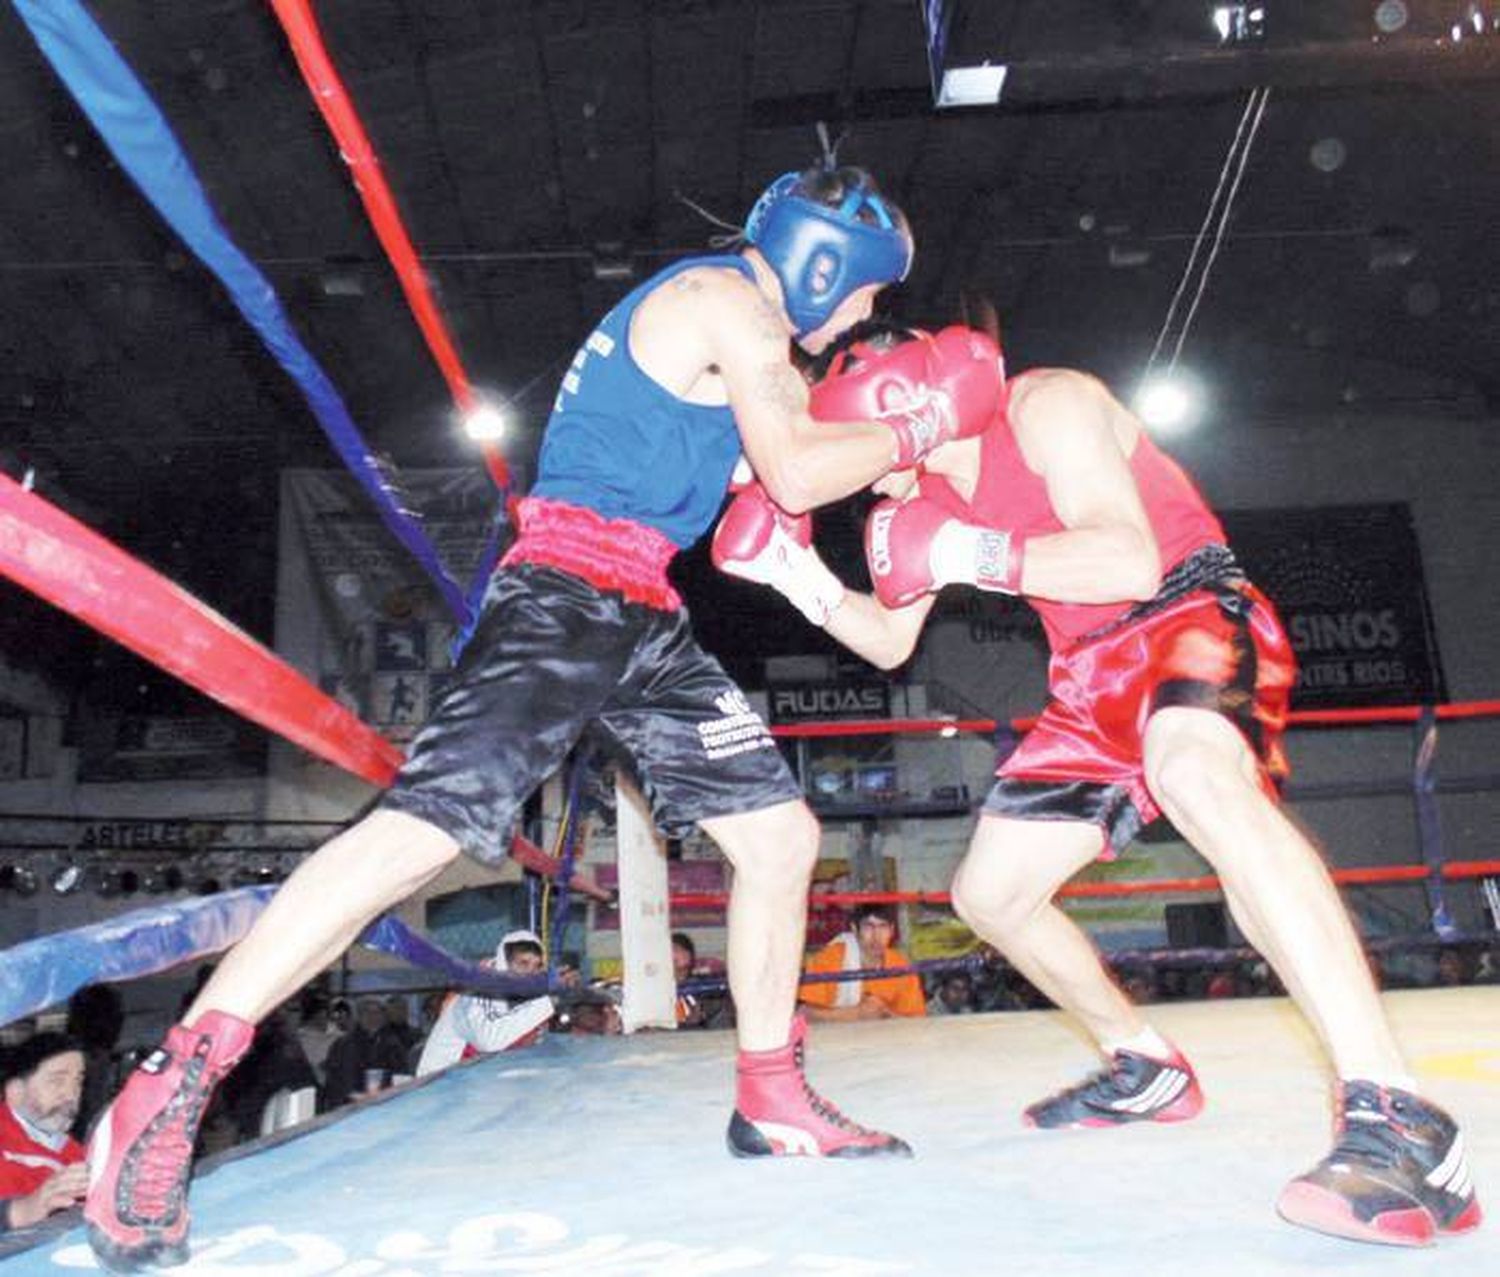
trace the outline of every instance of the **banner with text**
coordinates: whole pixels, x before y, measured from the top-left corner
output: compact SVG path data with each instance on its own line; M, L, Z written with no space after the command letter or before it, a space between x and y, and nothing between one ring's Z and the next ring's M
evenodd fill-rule
M403 745L415 735L450 674L455 622L429 579L388 531L357 484L344 472L290 469L282 475L276 646L278 653L387 738ZM424 528L455 577L465 585L479 560L498 505L498 495L481 466L471 468L404 472L401 479L411 508L420 511ZM273 814L302 818L328 814L319 795L326 795L330 810L341 805L337 781L324 775L329 769L297 751L277 750L273 755Z
M768 688L770 720L773 724L836 719L877 719L890 717L890 688L887 683L849 680L825 680L770 684Z
M1224 512L1223 521L1236 554L1250 576L1277 606L1298 657L1299 671L1293 706L1299 709L1401 705L1445 700L1446 691L1425 583L1421 554L1409 507L1403 503L1335 507Z

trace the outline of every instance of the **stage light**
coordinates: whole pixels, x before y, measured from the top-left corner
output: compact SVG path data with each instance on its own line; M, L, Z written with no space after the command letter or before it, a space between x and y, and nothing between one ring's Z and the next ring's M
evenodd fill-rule
M34 895L38 887L38 880L36 874L26 866L18 865L0 866L0 890L9 890L21 897L28 897Z
M462 426L466 435L475 442L498 442L503 440L509 431L511 423L509 415L491 403L481 402L463 417Z
M57 868L50 877L50 886L57 895L67 895L75 893L83 886L86 873L84 865L69 860Z
M1201 407L1201 395L1191 381L1180 374L1158 375L1147 379L1140 387L1135 398L1135 408L1142 421L1155 432L1172 433L1185 429L1196 423Z
M145 871L142 876L141 883L142 890L148 894L160 894L174 892L180 890L182 885L182 872L174 865L158 865Z
M1408 8L1404 0L1382 0L1376 7L1374 17L1377 28L1384 34L1394 34L1406 27L1410 16Z
M1220 38L1220 43L1239 43L1264 39L1266 11L1264 4L1230 4L1215 6L1212 11L1212 23Z

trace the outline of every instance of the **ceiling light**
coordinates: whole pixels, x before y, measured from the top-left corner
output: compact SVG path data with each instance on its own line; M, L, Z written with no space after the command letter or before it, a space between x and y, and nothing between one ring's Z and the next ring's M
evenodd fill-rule
M466 435L475 442L498 442L503 440L510 430L510 415L489 402L482 401L462 417L462 427Z
M1377 27L1383 34L1393 34L1404 28L1409 20L1409 10L1404 0L1383 0L1376 7L1374 18Z
M1007 64L986 64L978 66L945 68L937 95L936 106L941 107L976 105L992 105L999 102L1008 70Z
M1266 11L1264 4L1231 4L1215 6L1212 12L1212 23L1220 38L1220 43L1236 43L1261 40L1264 36Z
M1135 408L1142 421L1155 432L1171 433L1193 425L1200 409L1201 397L1189 380L1177 374L1166 374L1148 378L1138 390L1135 400Z

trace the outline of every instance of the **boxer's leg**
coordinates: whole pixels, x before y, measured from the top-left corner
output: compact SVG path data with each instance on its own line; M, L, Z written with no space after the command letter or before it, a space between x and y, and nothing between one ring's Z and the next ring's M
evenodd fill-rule
M761 810L703 820L702 825L734 867L728 914L727 966L730 991L734 1000L739 1044L744 1051L766 1051L786 1045L806 943L807 895L820 840L819 824L803 802L789 802Z
M954 911L975 933L996 947L1036 987L1060 1007L1075 1015L1094 1039L1101 1042L1130 1038L1144 1027L1143 1019L1106 971L1092 942L1053 901L1059 888L1101 853L1104 835L1098 825L1074 820L1022 820L985 813L981 816L951 887Z
M1164 812L1218 872L1237 923L1272 965L1320 1034L1339 1074L1334 1148L1322 1162L1287 1186L1277 1206L1290 1222L1356 1239L1397 1244L1424 1244L1438 1231L1459 1232L1478 1226L1481 1217L1456 1124L1442 1109L1414 1094L1358 939L1317 850L1269 796L1260 782L1258 764L1241 733L1218 713L1177 707L1153 714L1146 733L1147 780Z
M1018 819L987 813L981 817L951 890L956 913L1060 1008L1076 1016L1109 1058L1107 1068L1025 1110L1027 1123L1040 1127L1111 1126L1139 1120L1176 1121L1194 1117L1203 1104L1189 1063L1152 1029L1110 976L1089 938L1053 901L1058 888L1102 851L1104 835L1098 824L1068 819Z
M733 815L703 819L702 827L719 845L735 869L729 909L728 970L739 1028L736 1105L727 1135L730 1150L738 1156L799 1155L842 1157L910 1154L909 1146L895 1136L858 1125L811 1088L804 1075L805 1022L793 1012L805 944L807 892L819 842L819 824L801 801Z
M303 861L276 894L246 937L227 954L182 1020L191 1028L203 1014L213 1010L255 1023L339 957L374 918L430 881L459 855L460 845L451 835L424 820L399 811L376 810Z
M1207 710L1169 707L1152 715L1145 737L1146 776L1151 792L1178 830L1210 863L1223 881L1227 902L1246 936L1259 948L1320 1034L1340 1076L1405 1081L1407 1071L1383 1013L1367 961L1346 912L1317 851L1260 785L1258 764L1243 736L1227 719Z

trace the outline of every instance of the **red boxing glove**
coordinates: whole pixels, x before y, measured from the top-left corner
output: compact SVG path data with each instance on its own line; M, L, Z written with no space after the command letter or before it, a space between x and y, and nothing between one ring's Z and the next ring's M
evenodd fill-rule
M884 501L873 508L866 523L865 549L875 594L883 606L901 608L952 583L968 583L984 590L1015 594L1019 590L1022 562L1021 546L1010 533L966 523L933 500L919 496L906 502Z
M915 399L903 407L880 414L880 418L890 424L896 436L895 469L910 468L944 443L980 434L989 427L1003 402L1004 382L1003 358L998 346L983 333L961 326L949 326L928 341L928 371Z
M846 587L825 567L812 544L812 520L810 515L791 516L779 508L758 482L752 482L735 496L716 527L711 548L712 563L727 574L773 587L815 625L824 626L832 613L843 601Z
M913 403L919 397L931 371L932 336L920 330L912 330L909 338L893 345L861 340L836 356L823 379L810 389L809 414L818 421L844 421L877 420L890 411Z

